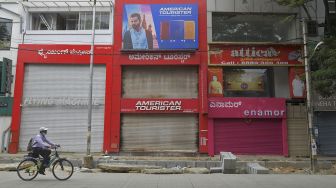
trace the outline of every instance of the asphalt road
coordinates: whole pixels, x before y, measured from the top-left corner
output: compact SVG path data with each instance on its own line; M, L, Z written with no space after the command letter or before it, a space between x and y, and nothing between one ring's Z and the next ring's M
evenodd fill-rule
M71 179L64 181L57 181L49 171L45 177L40 175L34 180L29 182L21 181L15 172L0 172L0 187L3 188L336 188L336 176L322 175L255 175L240 174L236 175L216 174L190 174L168 175L151 175L131 173L87 173L75 172Z

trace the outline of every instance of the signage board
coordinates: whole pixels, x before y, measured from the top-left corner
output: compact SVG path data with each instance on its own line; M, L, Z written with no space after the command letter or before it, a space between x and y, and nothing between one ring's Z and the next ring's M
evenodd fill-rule
M122 50L165 50L188 49L198 49L198 4L125 4L123 12L122 35Z

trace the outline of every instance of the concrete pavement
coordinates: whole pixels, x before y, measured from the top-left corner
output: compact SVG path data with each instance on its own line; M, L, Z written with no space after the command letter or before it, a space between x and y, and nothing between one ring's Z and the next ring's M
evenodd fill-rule
M167 175L153 175L143 174L121 173L98 173L94 174L88 173L82 173L76 172L69 180L62 182L57 180L49 173L45 176L38 176L34 181L26 182L20 180L15 172L0 172L0 185L4 188L14 187L21 188L57 188L61 187L72 188L140 188L245 188L301 188L334 188L336 184L336 176L303 175L250 175L242 174L238 175L220 174L189 174Z

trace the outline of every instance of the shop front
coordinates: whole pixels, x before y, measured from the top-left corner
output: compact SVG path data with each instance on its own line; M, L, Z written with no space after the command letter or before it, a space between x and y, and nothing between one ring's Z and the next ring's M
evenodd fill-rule
M327 97L323 97L315 92L313 101L314 103L314 132L317 142L318 154L324 156L336 156L336 140L335 136L336 132L336 128L335 124L336 120L336 96L334 95Z
M48 138L54 142L62 145L62 151L79 152L85 152L87 147L86 142L87 129L88 125L88 101L90 76L89 78L90 49L90 45L40 45L27 44L19 46L15 85L13 112L11 129L12 135L9 152L14 153L20 151L25 151L28 142L30 138L38 133L39 127L48 127ZM107 86L111 84L112 50L112 46L95 46L95 54L105 54L103 55L95 55L94 60L93 95L92 101L93 109L92 114L91 147L92 151L97 152L104 151L107 145L108 135L104 134L108 129L110 118L104 114L110 114L110 107L112 101L108 100L111 94Z
M110 152L167 152L172 153L176 152L185 153L207 153L207 147L206 94L206 79L207 63L206 27L199 27L206 24L206 2L197 0L189 1L181 1L175 0L171 1L159 0L146 1L132 0L121 0L115 7L115 33L114 37L115 45L115 63L113 69L113 88L112 101L121 101L117 104L112 106L111 139ZM144 34L140 37L135 36L134 30Z
M209 44L208 90L209 102L209 137L212 137L211 144L208 145L214 148L209 154L217 154L224 149L239 154L255 154L288 155L288 147L294 151L298 148L302 149L300 153L294 153L300 155L305 155L307 144L307 134L296 130L305 130L306 126L301 116L292 116L288 125L287 118L288 109L286 105L291 107L292 100L296 103L300 102L304 102L305 94L305 87L304 83L301 79L303 72L303 63L301 55L301 45L295 44L262 44L248 43L244 44L226 43ZM217 111L216 115L213 114L215 108ZM287 146L288 141L292 146ZM291 109L290 113L296 113ZM299 144L294 140L300 140ZM290 136L288 139L287 135L287 131ZM298 125L294 122L301 122ZM232 107L235 104L239 106ZM238 103L230 104L237 101Z
M270 155L288 155L287 136L285 99L284 98L227 98L209 98L209 111L208 115L209 137L209 155L214 155L218 154L222 151L227 151L235 154Z

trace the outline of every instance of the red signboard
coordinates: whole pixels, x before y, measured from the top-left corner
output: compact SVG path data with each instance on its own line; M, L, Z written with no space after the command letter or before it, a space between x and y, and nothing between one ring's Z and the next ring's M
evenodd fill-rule
M209 101L208 117L211 118L286 118L286 107L284 98L210 98Z
M198 100L196 99L122 99L121 102L121 112L125 112L150 113L169 113L182 112L186 113L187 112L194 113L198 112Z
M125 65L163 65L168 64L166 65L175 64L181 64L183 65L188 64L193 64L197 65L200 61L200 57L198 53L179 52L173 53L175 52L167 53L169 52L161 53L139 53L141 52L137 53L122 54L116 62Z
M90 53L91 55L90 49L91 49L90 45L48 45L44 44L36 45L23 44L19 46L19 51L20 51L19 55L22 55L22 60L23 58L25 63L72 63L77 64L77 63L81 64L86 63L90 61ZM112 62L113 46L109 45L96 45L94 48L94 63L101 63Z
M218 65L242 65L246 66L261 65L299 65L303 64L302 49L300 45L238 45L231 45L217 44L213 44L209 46L209 52L210 60L209 64Z
M306 96L306 87L304 79L305 73L304 67L291 67L289 70L289 82L290 94L291 98L305 98Z

